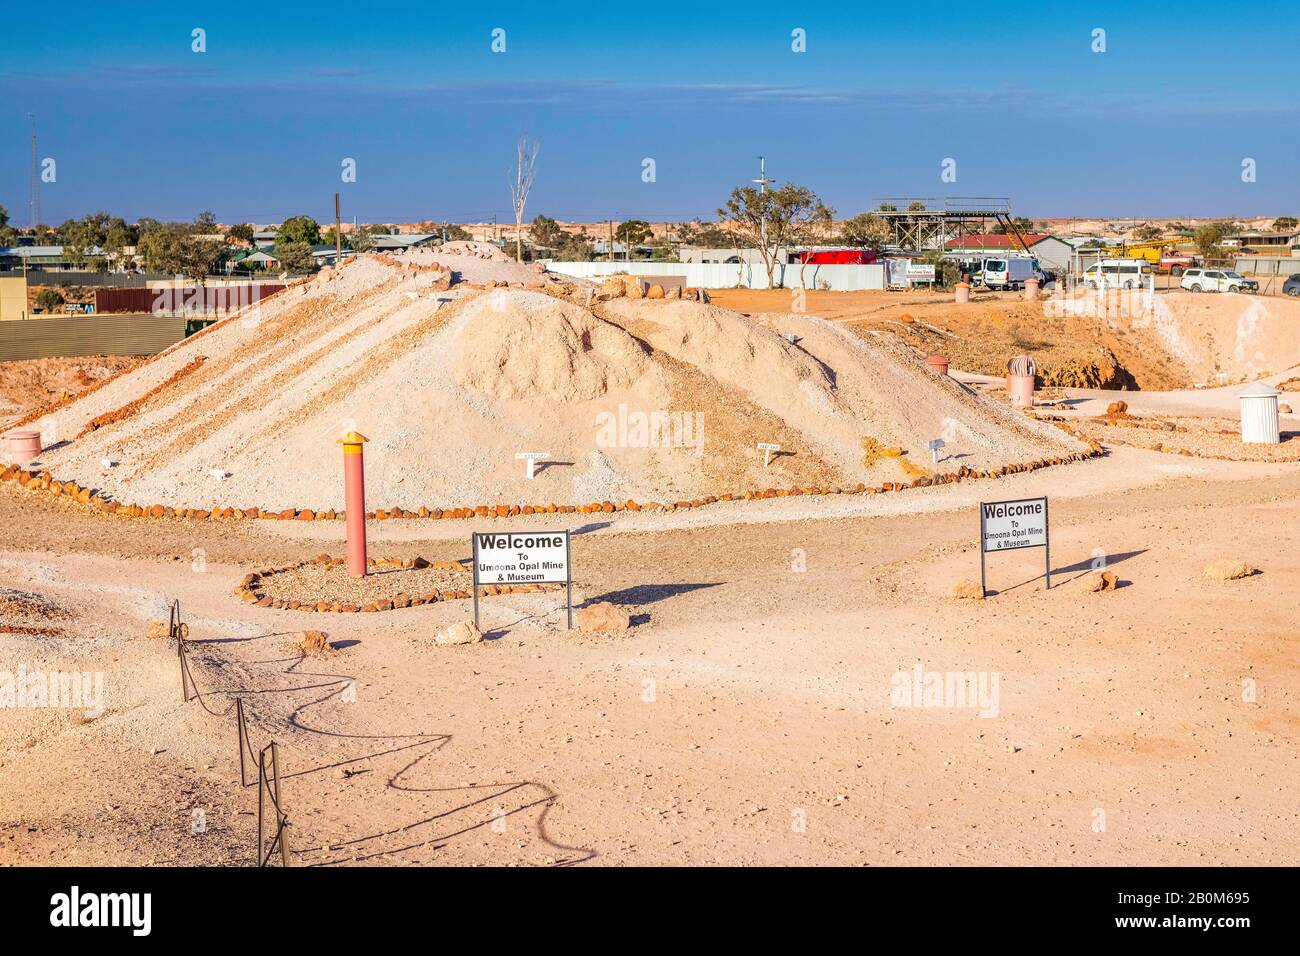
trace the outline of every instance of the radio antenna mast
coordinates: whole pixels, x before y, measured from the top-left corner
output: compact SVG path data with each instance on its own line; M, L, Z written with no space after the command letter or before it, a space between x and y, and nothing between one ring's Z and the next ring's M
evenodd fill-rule
M39 220L39 187L37 149L37 139L35 119L34 113L28 113L31 124L31 170L29 203L30 225L35 236Z

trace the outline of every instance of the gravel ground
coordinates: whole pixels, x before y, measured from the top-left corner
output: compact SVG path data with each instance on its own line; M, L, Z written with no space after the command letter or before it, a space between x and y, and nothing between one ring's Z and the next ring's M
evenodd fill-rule
M1042 589L1042 551L991 558L989 601L951 600L953 582L979 576L975 510L939 488L873 502L879 508L948 501L945 511L581 534L573 549L593 599L625 605L640 623L621 636L565 631L560 594L504 596L483 602L485 640L459 648L435 645L433 635L468 616L468 601L441 602L398 613L296 616L242 604L230 591L250 567L309 559L324 548L266 536L258 526L111 521L0 491L4 538L0 586L38 592L78 613L67 640L0 634L0 657L10 666L104 673L104 714L89 720L78 709L0 708L0 864L249 865L256 836L254 788L241 788L230 704L243 697L253 748L279 741L294 865L825 864L852 865L1284 865L1295 860L1300 685L1294 655L1294 594L1300 583L1300 470L1290 465L1203 461L1120 447L1108 458L960 489L993 497L1051 493L1053 588ZM892 704L893 679L914 669L999 675L998 714ZM181 703L175 651L143 630L174 597L191 625L191 669L207 705ZM282 649L291 629L322 627L339 653L306 661ZM1263 573L1235 582L1206 582L1203 565L1226 558L1253 563ZM1091 595L1081 583L1101 554L1121 580L1119 589ZM464 558L466 540L454 544L376 549L376 553ZM190 563L196 546L209 555L204 574ZM117 581L157 591L157 605ZM202 835L191 829L197 808L209 822ZM1262 692L1243 699L1244 677ZM1102 807L1108 828L1092 829Z
M257 587L258 592L274 598L294 599L303 602L344 602L365 605L404 594L413 597L446 590L469 590L472 586L472 577L468 568L461 571L431 567L420 569L377 568L362 578L351 576L343 566L312 563L261 577Z
M1084 434L1110 445L1130 445L1168 453L1236 461L1275 462L1300 462L1300 431L1282 431L1280 444L1242 443L1239 420L1224 418L1192 418L1174 417L1155 419L1135 418L1114 423L1084 420L1076 422L1076 427Z

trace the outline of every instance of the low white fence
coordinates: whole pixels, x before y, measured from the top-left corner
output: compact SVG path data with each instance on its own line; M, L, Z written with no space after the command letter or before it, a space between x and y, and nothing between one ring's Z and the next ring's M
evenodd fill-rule
M549 272L576 278L596 279L613 274L627 274L650 278L658 276L684 277L687 286L708 289L739 288L768 288L766 269L762 264L738 263L610 262L582 262L554 261L545 263ZM786 288L826 289L836 291L882 290L886 289L884 265L778 265L774 271L775 285Z

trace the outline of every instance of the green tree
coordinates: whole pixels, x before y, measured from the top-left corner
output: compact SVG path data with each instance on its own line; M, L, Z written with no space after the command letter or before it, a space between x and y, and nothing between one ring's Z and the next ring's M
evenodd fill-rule
M0 247L9 247L14 245L17 239L17 231L9 225L10 215L6 207L0 204Z
M317 221L307 216L294 216L284 221L278 229L275 242L277 251L282 244L295 243L304 243L310 246L320 244L321 240L320 226Z
M883 250L892 237L892 231L888 223L874 212L864 212L845 221L841 227L840 240L847 245L865 248L878 252Z
M1033 221L1023 216L1019 216L1010 220L1012 226L1021 233L1026 233L1033 232L1034 228ZM1007 234L1009 231L1006 225L1002 223L998 223L992 230L994 234Z
M936 283L941 286L950 287L956 284L961 278L961 270L959 262L950 258L945 258L941 250L929 250L920 255L919 262L935 266Z
M216 217L210 210L206 210L197 215L192 224L192 231L197 234L212 234L218 232Z
M181 276L201 284L216 266L225 249L225 243L220 240L199 238L191 233L189 224L173 224L144 233L139 239L138 250L144 258L146 267L150 271Z
M1215 259L1225 257L1226 253L1221 244L1231 231L1231 225L1223 222L1212 222L1198 227L1193 234L1193 243L1198 253L1206 259Z
M1300 222L1296 217L1288 216L1283 216L1276 219L1271 226L1273 230L1279 232L1288 232L1296 229Z
M725 248L737 246L750 249L753 245L746 237L735 235L716 225L710 224L699 229L694 236L695 244L707 248Z
M565 234L557 221L540 213L534 219L529 227L529 237L534 244L551 248L557 248L562 245Z
M647 222L640 220L627 220L617 226L615 230L615 237L617 241L623 242L626 246L631 247L645 243L653 234L652 229Z
M244 223L231 226L225 234L230 238L238 239L251 244L255 233L254 227L249 223Z
M817 223L829 223L835 212L810 188L787 183L778 188L761 192L756 186L735 187L724 205L716 211L725 220L729 231L754 243L759 250L765 264L769 288L774 285L775 268L780 250L808 232Z
M303 274L311 271L314 265L311 245L305 242L291 242L281 243L277 242L275 249L275 256L279 261L284 269L291 273Z
M1158 239L1163 235L1163 231L1149 222L1139 227L1135 232L1135 237L1140 240L1145 241L1152 241Z
M56 290L51 288L44 288L35 296L35 305L44 313L53 312L57 310L64 304L65 300L63 296Z

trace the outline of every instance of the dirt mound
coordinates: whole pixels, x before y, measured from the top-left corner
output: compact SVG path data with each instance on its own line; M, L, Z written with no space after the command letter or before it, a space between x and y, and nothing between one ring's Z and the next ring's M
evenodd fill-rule
M513 261L512 257L507 254L503 249L491 243L474 241L458 240L444 243L433 248L437 253L452 256L469 256L501 262Z
M580 307L537 296L511 297L497 294L475 322L469 323L449 347L447 364L458 386L499 399L542 399L565 403L593 400L615 389L630 389L637 383L657 396L666 396L666 380L643 349L620 328L602 320Z
M911 482L934 469L925 443L940 436L948 443L938 471L989 467L1076 452L1084 446L1052 426L1028 419L928 370L915 353L888 336L862 337L821 319L786 314L755 321L723 308L679 300L617 300L585 307L533 290L447 288L439 273L408 270L366 258L266 301L252 314L224 320L137 369L38 420L33 426L71 439L42 455L40 466L121 500L163 507L336 510L343 508L339 434L352 429L366 435L367 492L371 508L458 508L498 502L688 501L751 489ZM861 451L867 438L902 453L867 464ZM517 452L549 453L530 481ZM768 465L759 443L781 445Z
M0 416L21 414L72 395L79 394L141 363L141 359L128 357L79 357L75 358L50 358L0 363Z
M1035 359L1045 386L1177 390L1200 384L1230 384L1281 372L1300 363L1300 302L1291 299L1228 294L1113 292L1104 296L1087 292L1049 297L1037 305L1011 299L984 298L965 306L954 305L948 296L877 292L805 294L807 311L842 321L860 330L890 331L923 353L947 354L953 369L1000 376L1010 355L1029 352ZM716 303L750 312L789 307L790 293L777 290L719 290L713 293Z
M1132 320L1133 328L1154 330L1165 348L1188 368L1193 384L1221 384L1248 381L1293 367L1300 359L1300 302L1285 298L1271 298L1234 294L1199 294L1180 292L1155 297L1149 312Z
M476 285L544 285L554 281L546 274L541 263L518 263L497 247L487 243L455 242L435 247L422 247L410 249L394 256L396 262L426 269L435 266L451 273L452 284L465 283Z

